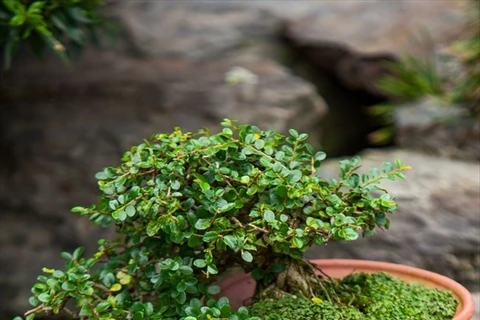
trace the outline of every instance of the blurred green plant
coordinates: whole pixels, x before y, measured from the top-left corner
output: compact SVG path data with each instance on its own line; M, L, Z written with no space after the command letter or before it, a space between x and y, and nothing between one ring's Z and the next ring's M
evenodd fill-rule
M460 82L453 91L451 97L453 102L463 103L467 103L471 113L477 118L480 118L480 18L480 1L477 1L478 5L476 12L478 13L475 19L471 20L470 27L473 31L471 37L465 40L456 42L455 44L450 47L450 53L459 60L464 68L465 73Z
M99 40L99 31L102 27L108 29L113 26L100 15L99 9L104 3L100 0L0 0L0 45L3 49L3 62L5 70L9 68L22 42L28 42L34 53L41 57L46 48L50 48L60 57L63 62L68 63L71 58L78 57L85 45L88 37L96 44Z
M443 88L440 74L435 65L435 63L431 61L418 59L412 56L407 55L397 62L389 62L386 66L390 74L380 80L377 86L382 92L397 99L404 100L414 100L426 95L439 95L443 93Z
M467 25L466 39L456 41L437 57L430 57L430 59L422 59L411 56L404 56L400 61L387 64L389 74L380 80L377 86L383 94L390 97L393 102L388 102L370 107L369 112L383 127L369 134L369 142L378 145L390 143L394 136L394 120L393 113L399 102L402 103L419 100L427 96L431 96L440 102L464 109L461 114L467 117L480 120L480 18L480 1L474 0L472 4L472 10L467 11L470 15Z

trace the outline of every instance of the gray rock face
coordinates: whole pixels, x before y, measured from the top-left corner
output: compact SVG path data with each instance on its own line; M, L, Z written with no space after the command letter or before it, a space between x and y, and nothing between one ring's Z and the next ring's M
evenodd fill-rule
M163 1L150 1L144 2L126 1L121 3L117 9L122 20L131 36L133 44L139 48L142 53L148 56L178 56L201 61L219 57L246 46L254 40L271 41L281 22L282 21L270 13L235 1L183 1L179 2Z
M474 316L473 320L480 320L480 292L475 292L477 293L473 293L473 296L475 304L475 308L476 312Z
M463 0L431 1L416 1L400 0L398 1L322 1L314 2L308 15L289 21L285 33L292 43L315 65L334 74L349 88L365 90L374 94L380 94L374 84L380 78L385 75L384 63L404 54L424 57L433 53L437 47L455 40L464 31L465 21L464 13L468 2Z
M465 16L468 0L426 1L350 1L346 2L301 0L297 1L186 1L177 2L159 1L138 3L126 0L118 10L132 37L133 42L143 53L151 56L166 55L178 55L197 60L205 60L214 56L227 55L234 49L252 45L268 51L281 31L314 65L334 73L347 87L378 93L373 81L384 75L385 71L382 64L401 54L426 55L437 49L430 45L441 46L457 38L465 29Z
M457 105L448 105L429 98L405 105L396 106L394 113L395 125L397 134L396 141L399 146L448 157L474 161L480 160L480 121L464 115L462 107Z
M467 7L469 1L448 0L439 2L398 0L400 1L357 1L341 2L331 1L312 4L308 17L301 17L291 23L289 29L291 35L297 38L299 42L308 43L330 44L334 45L339 43L361 54L369 55L390 52L401 54L408 53L420 54L427 48L425 43L419 43L418 36L423 32L428 32L431 43L442 45L456 39L463 29L464 25L464 11Z
M397 199L399 210L391 216L390 230L384 232L380 231L372 237L352 242L342 242L330 243L326 246L313 248L307 256L311 258L348 258L378 260L415 266L436 272L450 277L465 285L473 291L480 291L479 283L480 279L480 164L446 159L405 150L391 150L387 151L367 151L362 155L363 169L378 166L383 162L400 159L414 168L406 173L407 177L405 181L385 181L384 186ZM338 174L337 163L331 160L325 164L322 173L324 177L333 177Z

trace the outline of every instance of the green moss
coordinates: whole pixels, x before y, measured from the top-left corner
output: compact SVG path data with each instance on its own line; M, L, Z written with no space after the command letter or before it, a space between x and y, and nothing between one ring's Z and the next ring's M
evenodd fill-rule
M359 311L353 308L337 306L327 302L315 303L308 299L303 297L296 298L292 295L281 300L267 299L254 304L250 307L251 315L260 317L263 320L314 320L335 320L339 319L360 320L364 320L364 315Z
M451 320L456 310L457 303L452 293L448 291L427 288L419 284L414 283L408 284L384 273L370 274L352 274L339 281L326 281L324 285L325 289L318 290L317 295L321 302L316 303L309 299L302 297L289 296L281 300L267 299L254 303L250 308L252 315L257 316L265 320L328 320L333 319L355 320L359 319L366 320L394 319L401 320ZM337 302L328 302L333 299Z

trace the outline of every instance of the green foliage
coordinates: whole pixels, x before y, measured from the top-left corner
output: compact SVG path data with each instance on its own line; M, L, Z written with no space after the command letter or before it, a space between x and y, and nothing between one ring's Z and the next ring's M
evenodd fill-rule
M95 41L98 39L99 28L107 26L107 24L97 11L102 4L102 0L0 0L0 46L4 48L4 66L8 69L16 52L22 42L28 42L35 53L40 57L46 48L52 49L64 62L68 62L70 57L78 55L86 43L87 34Z
M302 320L306 319L327 320L347 319L352 320L376 320L391 319L414 320L422 319L449 320L454 316L458 303L451 292L435 289L430 289L416 283L408 284L384 273L370 274L357 273L346 277L333 283L326 281L322 289L318 288L318 297L310 300L303 297L290 296L281 300L268 298L255 303L249 308L251 313L265 320ZM338 303L331 303L323 290L333 291L342 300Z
M377 87L383 92L389 95L400 98L404 100L414 100L426 95L439 95L443 93L442 80L434 62L426 60L426 61L411 56L405 55L400 62L391 62L387 64L387 67L392 74L385 77L380 80Z
M76 302L81 316L91 319L227 319L259 319L249 316L245 308L233 312L226 298L214 301L213 296L219 293L219 287L214 285L218 274L237 264L258 278L271 281L285 269L284 261L299 259L314 244L321 245L333 240L356 240L361 232L372 235L376 227L389 228L388 214L396 208L396 202L378 185L382 179L404 178L401 171L409 168L401 162L385 163L381 169L371 169L367 174L359 174L360 157L340 161L340 179L323 180L317 173L326 156L324 152L317 152L306 142L307 136L292 129L287 137L273 131L263 131L252 125L238 125L226 118L221 133L211 134L206 128L194 134L184 133L177 127L171 134L157 134L125 153L119 166L106 168L96 174L101 195L98 204L87 207L76 207L71 209L100 225L114 224L120 237L114 241L100 240L98 252L91 258L81 258L81 251L62 255L68 260L65 271L44 269L47 275L39 277L30 301L35 308L27 314L29 319L39 312L58 313L70 299Z
M466 40L458 42L451 47L452 54L458 58L462 63L465 69L466 75L463 77L462 82L455 90L453 90L451 98L453 102L466 104L471 114L478 119L480 119L480 23L477 22L476 30L478 30L476 36Z

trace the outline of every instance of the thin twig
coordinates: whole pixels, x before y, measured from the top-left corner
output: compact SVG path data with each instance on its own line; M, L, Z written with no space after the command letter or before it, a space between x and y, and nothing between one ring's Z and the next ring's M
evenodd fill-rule
M66 307L64 307L63 310L72 317L74 318L72 319L79 319L78 315L76 315L73 311Z
M47 310L51 310L51 308L49 307L45 307L45 305L43 304L40 305L32 309L27 311L24 315L25 317L29 315L37 312L43 309L44 310L49 311Z
M111 292L108 288L102 285L95 283L93 283L93 287L94 287L108 294L112 293Z
M252 227L255 231L260 231L264 233L269 234L269 231L265 229L254 225L255 224L249 223L248 222L248 226ZM235 217L231 217L231 218L239 227L243 228L245 226Z

